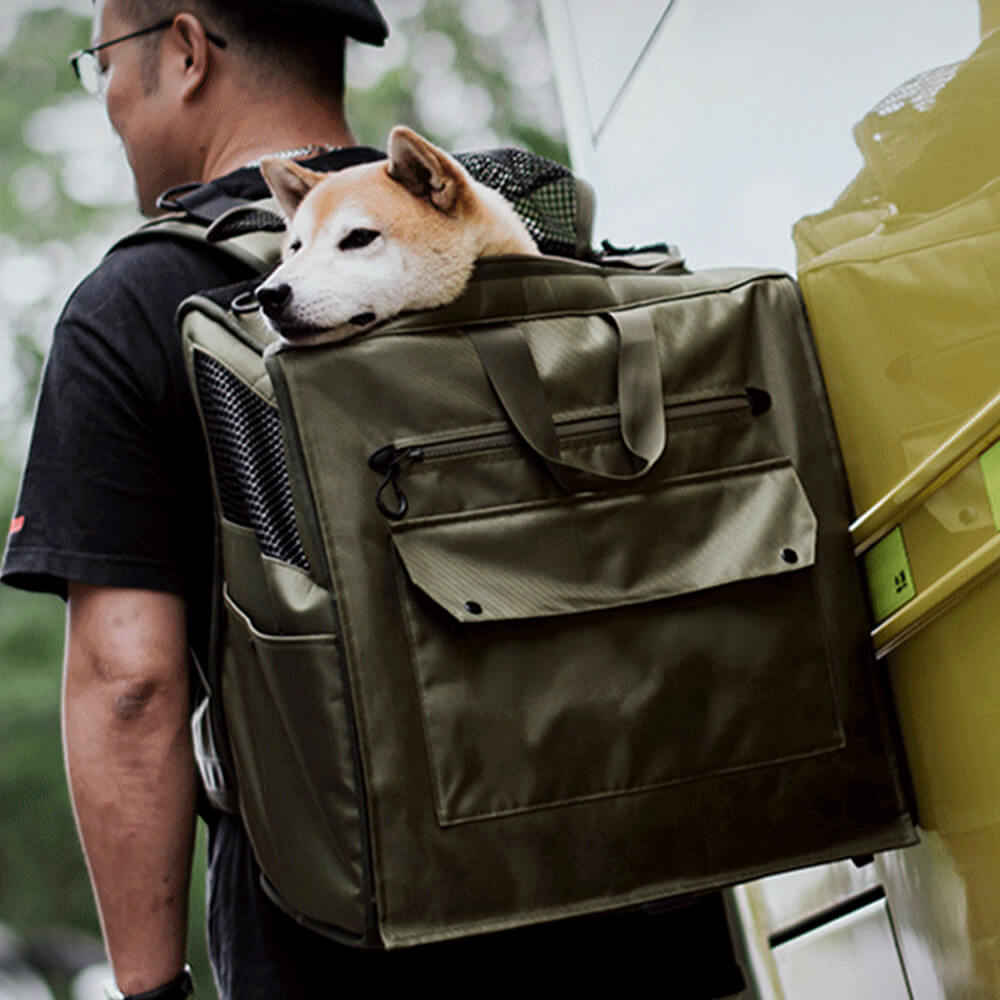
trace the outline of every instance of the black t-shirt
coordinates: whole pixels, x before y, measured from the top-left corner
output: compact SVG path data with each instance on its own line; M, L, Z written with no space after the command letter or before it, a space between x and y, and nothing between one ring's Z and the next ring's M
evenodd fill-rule
M67 581L168 591L185 597L190 641L199 653L207 647L213 550L211 488L205 450L174 318L178 305L192 293L251 279L249 267L207 245L153 237L113 250L72 295L57 325L42 384L30 449L0 578L13 586L65 595ZM347 987L356 996L412 984L420 978L441 986L441 976L455 975L446 995L533 982L537 986L594 986L600 977L619 976L621 988L647 976L677 999L721 996L739 990L743 980L733 958L721 897L714 895L661 916L642 909L618 916L584 918L388 954L353 950L304 929L278 910L260 889L258 870L241 824L232 816L210 815L209 926L213 964L225 996L244 1000L333 995L334 987ZM245 168L212 183L218 191L239 199L267 195L258 170ZM315 169L337 169L381 155L367 149L332 152L309 162ZM472 980L459 966L479 969Z
M15 586L65 595L67 581L167 591L187 597L191 641L200 647L204 640L211 574L212 532L210 480L193 401L186 384L179 336L172 320L177 306L187 296L213 283L229 283L249 276L246 268L216 251L162 239L111 252L70 298L56 328L41 387L32 439L3 568L3 581Z

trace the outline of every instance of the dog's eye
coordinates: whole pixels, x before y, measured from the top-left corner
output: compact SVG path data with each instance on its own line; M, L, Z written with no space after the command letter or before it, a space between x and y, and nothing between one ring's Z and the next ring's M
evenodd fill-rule
M363 248L371 243L380 235L377 231L369 229L359 228L351 231L343 238L339 244L339 250L351 250Z
M302 249L302 241L299 239L295 239L288 245L287 249L289 253L295 253Z

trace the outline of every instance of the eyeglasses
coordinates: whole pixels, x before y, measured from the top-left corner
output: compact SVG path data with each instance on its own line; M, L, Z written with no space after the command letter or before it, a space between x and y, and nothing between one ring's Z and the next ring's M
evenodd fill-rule
M77 78L86 91L95 96L102 96L105 79L105 71L95 54L99 51L122 42L167 29L174 23L174 18L170 17L160 21L153 25L124 35L92 47L81 50L70 55L69 60ZM206 31L207 39L220 48L224 48L228 45L222 37Z

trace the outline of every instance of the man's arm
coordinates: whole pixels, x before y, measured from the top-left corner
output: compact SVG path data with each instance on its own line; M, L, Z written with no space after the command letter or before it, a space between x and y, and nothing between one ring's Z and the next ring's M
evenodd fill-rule
M189 680L184 603L180 597L161 592L70 583L63 699L63 730L68 777L78 826L99 909L104 936L119 988L127 994L156 988L178 974L185 961L188 892L195 821L196 777L189 727Z

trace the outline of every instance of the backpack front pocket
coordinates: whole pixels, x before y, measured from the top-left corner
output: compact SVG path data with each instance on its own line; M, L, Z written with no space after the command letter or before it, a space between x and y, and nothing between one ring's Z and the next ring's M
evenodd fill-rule
M635 794L677 782L827 752L844 743L814 591L816 520L794 469L782 460L665 482L641 491L595 494L400 521L391 528L439 823L449 825L605 796Z

